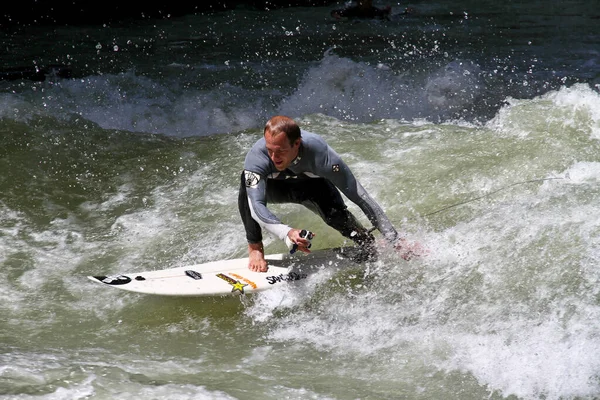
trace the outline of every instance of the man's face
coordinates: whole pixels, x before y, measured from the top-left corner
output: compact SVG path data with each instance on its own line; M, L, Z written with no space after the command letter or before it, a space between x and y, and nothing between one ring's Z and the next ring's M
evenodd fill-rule
M278 171L282 171L289 167L292 161L297 157L301 139L298 139L291 147L285 133L279 133L275 135L269 134L265 135L266 147L270 158Z

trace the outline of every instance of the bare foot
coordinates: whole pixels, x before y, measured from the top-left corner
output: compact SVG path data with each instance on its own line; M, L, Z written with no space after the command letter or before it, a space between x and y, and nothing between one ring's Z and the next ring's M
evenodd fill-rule
M248 267L251 271L258 272L267 272L268 268L267 262L264 257L264 248L262 242L261 243L251 244L248 245L249 255L249 260Z

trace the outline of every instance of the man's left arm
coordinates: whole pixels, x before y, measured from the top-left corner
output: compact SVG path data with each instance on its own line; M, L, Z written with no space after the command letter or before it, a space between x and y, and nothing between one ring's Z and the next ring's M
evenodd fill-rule
M380 206L368 193L355 177L351 170L333 149L328 148L327 169L323 171L323 176L331 181L346 197L357 205L365 214L369 220L382 234L390 243L394 243L398 237L398 233Z

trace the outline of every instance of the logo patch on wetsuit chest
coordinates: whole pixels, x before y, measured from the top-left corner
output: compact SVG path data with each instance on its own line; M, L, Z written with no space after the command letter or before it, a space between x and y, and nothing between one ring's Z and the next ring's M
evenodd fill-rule
M257 186L260 180L260 176L257 174L253 172L249 171L245 171L245 184L247 188L252 188Z
M340 170L340 166L339 164L336 164L332 165L332 171L335 172L339 172Z

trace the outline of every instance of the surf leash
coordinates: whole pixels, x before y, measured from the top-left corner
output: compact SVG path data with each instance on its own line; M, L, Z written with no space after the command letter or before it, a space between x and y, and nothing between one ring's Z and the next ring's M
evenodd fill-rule
M532 183L547 181L552 180L558 180L567 179L564 177L553 177L551 178L542 178L523 181L517 182L500 188L493 191L489 193L454 204L448 206L427 214L424 214L423 217L426 217L437 214L444 211L482 199L493 195L501 191L503 191L512 187L525 184Z

